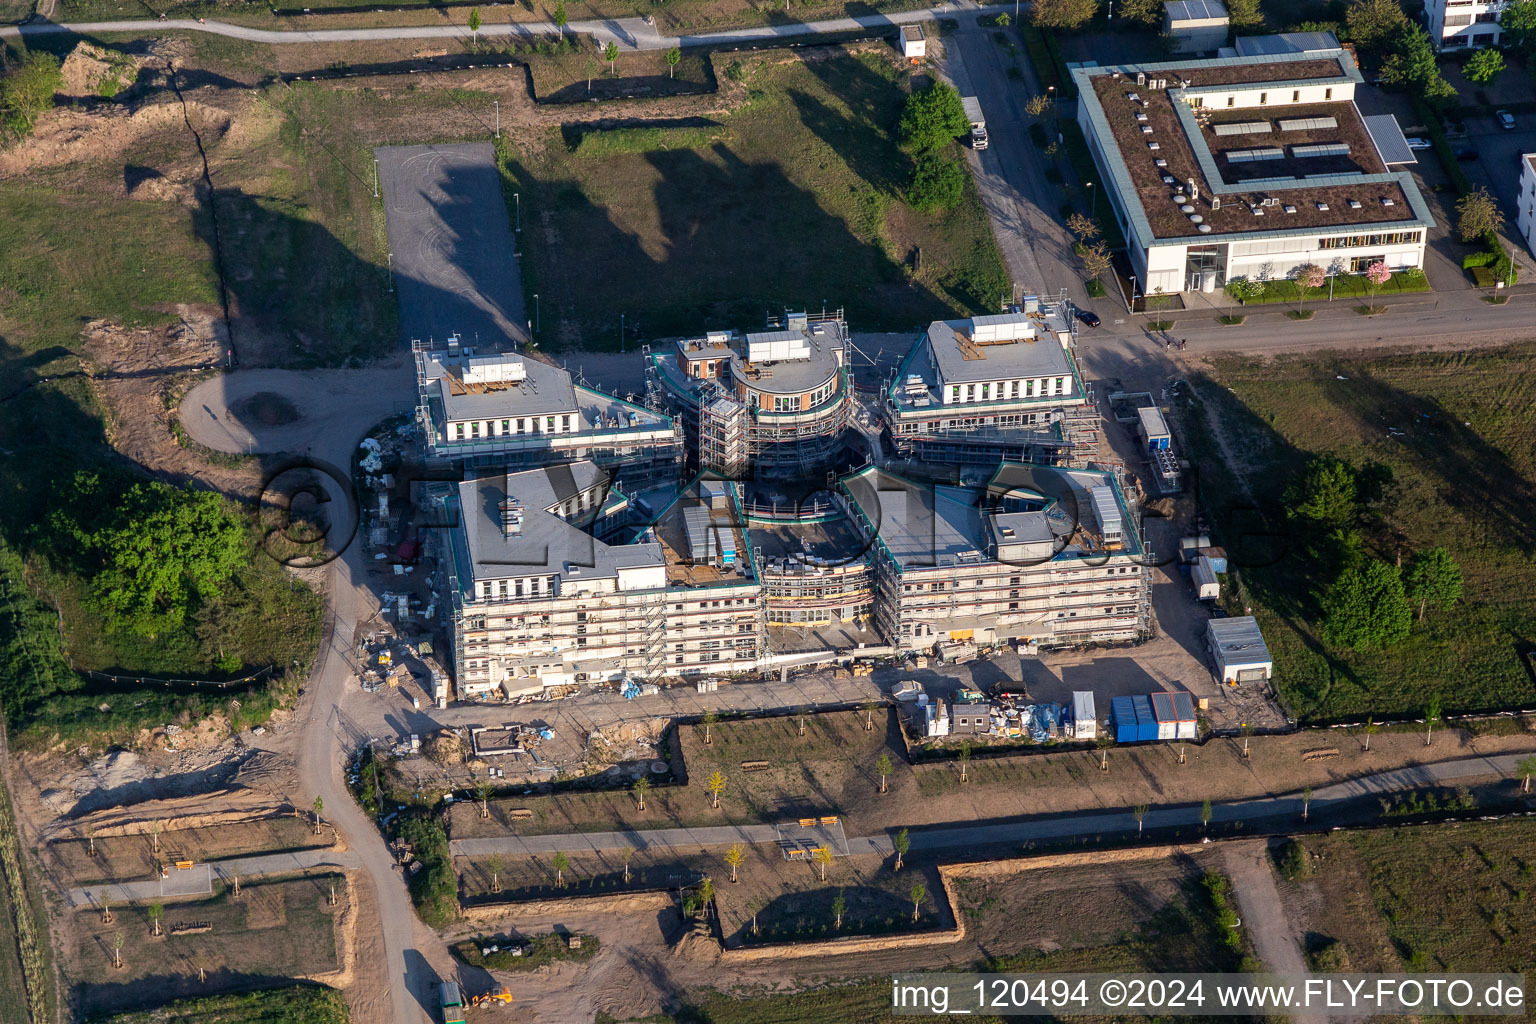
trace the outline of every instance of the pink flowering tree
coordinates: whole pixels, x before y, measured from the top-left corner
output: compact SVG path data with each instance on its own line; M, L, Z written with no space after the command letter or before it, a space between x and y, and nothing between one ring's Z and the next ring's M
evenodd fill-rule
M1293 274L1303 307L1309 292L1321 289L1326 281L1326 273L1322 267L1311 263L1298 266Z
M1386 264L1380 260L1369 265L1365 273L1366 280L1370 296L1373 303L1381 287L1390 280L1391 273Z

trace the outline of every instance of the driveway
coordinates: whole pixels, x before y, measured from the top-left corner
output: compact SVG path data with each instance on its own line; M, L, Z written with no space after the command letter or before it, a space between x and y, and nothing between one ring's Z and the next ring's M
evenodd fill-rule
M1468 134L1464 140L1453 140L1453 145L1475 150L1479 158L1461 164L1474 186L1485 186L1498 199L1506 218L1506 225L1501 233L1507 245L1530 266L1531 256L1517 230L1518 205L1517 201L1521 171L1520 164L1522 154L1536 152L1536 114L1516 114L1517 127L1513 130L1503 130L1493 118L1470 118L1466 123Z

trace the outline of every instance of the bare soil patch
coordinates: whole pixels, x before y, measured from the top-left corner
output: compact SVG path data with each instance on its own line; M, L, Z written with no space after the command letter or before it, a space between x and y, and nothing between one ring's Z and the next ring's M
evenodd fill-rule
M286 814L257 820L216 823L161 832L156 853L151 821L124 827L122 834L97 836L92 856L91 841L83 835L84 825L72 829L78 838L58 839L47 845L46 854L70 886L88 886L103 882L152 877L158 863L185 860L202 862L281 851L328 847L332 844L330 830L317 837L309 823Z
M259 392L232 406L231 411L243 418L248 418L267 426L285 425L295 422L302 416L299 411L290 400L283 396L272 392Z

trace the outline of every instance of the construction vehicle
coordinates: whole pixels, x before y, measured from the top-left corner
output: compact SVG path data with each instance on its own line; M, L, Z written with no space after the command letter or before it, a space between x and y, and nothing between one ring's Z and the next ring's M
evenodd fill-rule
M442 1024L466 1024L465 1009L459 987L454 981L441 981L440 986L440 997Z
M513 1002L509 987L503 986L497 991L491 991L471 997L470 1007L484 1006L509 1005Z

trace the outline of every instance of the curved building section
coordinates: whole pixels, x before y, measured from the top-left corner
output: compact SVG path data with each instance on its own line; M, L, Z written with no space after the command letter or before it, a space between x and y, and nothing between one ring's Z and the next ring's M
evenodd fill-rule
M701 337L680 339L667 350L650 353L648 369L652 382L686 426L690 451L701 469L737 479L749 473L788 475L819 471L832 463L841 447L852 404L852 383L847 364L847 326L840 312L826 314L789 313L769 321L768 330L742 335L734 331L712 331Z

